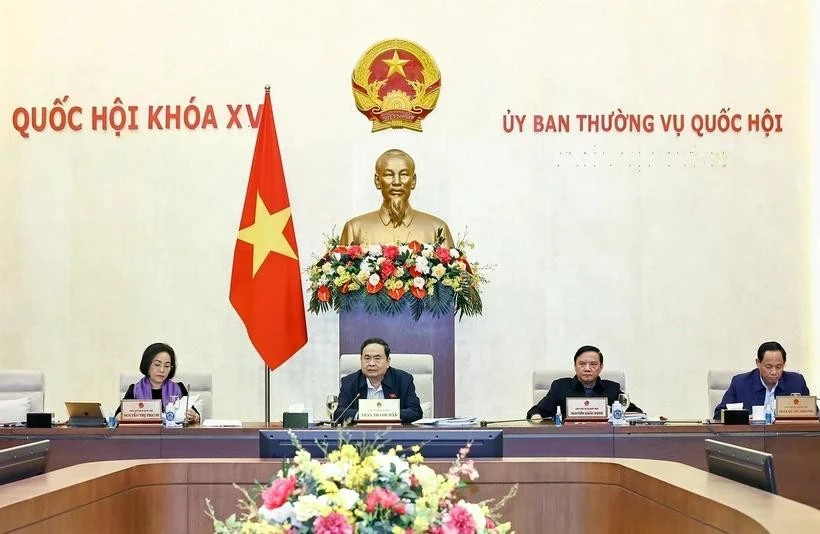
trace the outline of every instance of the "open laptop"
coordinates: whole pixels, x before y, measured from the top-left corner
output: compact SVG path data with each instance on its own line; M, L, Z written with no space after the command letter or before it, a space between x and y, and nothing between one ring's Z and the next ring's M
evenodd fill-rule
M102 412L101 403L87 402L64 402L69 416L67 426L80 427L103 427L108 426Z

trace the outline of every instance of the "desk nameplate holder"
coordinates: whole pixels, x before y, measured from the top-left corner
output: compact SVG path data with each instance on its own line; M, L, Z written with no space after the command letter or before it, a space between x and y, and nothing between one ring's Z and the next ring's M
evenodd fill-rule
M163 420L162 404L162 400L126 399L122 399L120 424L162 424Z
M817 409L817 397L804 395L791 395L787 396L776 396L776 422L782 420L817 420L818 416Z
M400 421L400 399L359 399L358 404L358 417L357 422L365 423L372 422L396 422Z
M566 413L563 420L570 422L575 421L599 421L603 422L608 421L608 399L605 397L566 397Z

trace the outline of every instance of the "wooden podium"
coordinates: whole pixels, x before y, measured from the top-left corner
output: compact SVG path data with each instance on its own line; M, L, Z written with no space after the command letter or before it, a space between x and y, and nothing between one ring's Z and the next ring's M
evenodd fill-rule
M404 311L395 315L372 315L365 310L361 301L349 311L339 311L339 354L359 354L362 342L367 338L378 337L388 342L392 353L411 353L432 354L434 361L434 397L433 416L438 417L455 417L454 381L455 361L454 315L450 313L435 317L426 312L416 322L411 315L409 307L405 307Z

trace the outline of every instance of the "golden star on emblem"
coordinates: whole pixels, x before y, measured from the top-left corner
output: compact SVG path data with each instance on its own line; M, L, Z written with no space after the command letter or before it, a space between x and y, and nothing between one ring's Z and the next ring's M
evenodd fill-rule
M389 68L388 72L386 77L389 78L393 73L398 72L402 77L406 77L403 66L411 61L404 58L404 60L399 58L397 50L394 50L393 57L390 59L381 59Z
M254 277L269 253L274 252L293 259L298 259L297 255L284 235L284 230L291 217L291 209L288 207L275 213L269 212L261 196L257 193L255 209L255 216L254 223L239 230L237 238L253 246L253 275Z

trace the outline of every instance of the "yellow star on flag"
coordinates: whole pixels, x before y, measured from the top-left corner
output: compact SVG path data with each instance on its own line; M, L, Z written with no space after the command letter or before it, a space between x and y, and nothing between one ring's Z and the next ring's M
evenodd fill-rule
M397 50L394 50L393 58L389 59L384 59L382 60L389 68L388 72L386 77L389 78L393 73L398 72L402 77L406 77L403 66L411 61L404 58L404 60L399 58Z
M253 224L239 230L237 238L253 246L253 275L255 276L268 254L274 252L293 259L298 259L297 255L284 235L284 230L291 217L291 208L288 207L273 214L269 212L261 196L257 193L255 209L255 219Z

